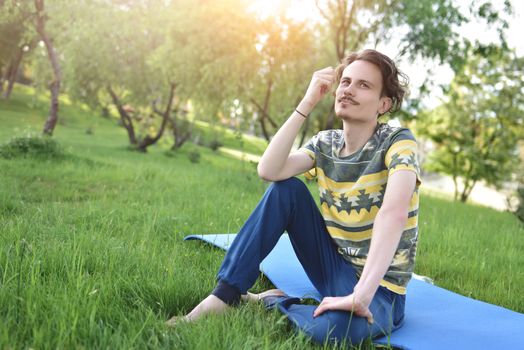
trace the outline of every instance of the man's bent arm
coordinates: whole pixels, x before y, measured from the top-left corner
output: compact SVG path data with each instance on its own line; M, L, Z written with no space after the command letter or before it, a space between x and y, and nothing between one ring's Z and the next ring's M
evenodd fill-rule
M373 227L373 231L370 248L362 274L357 284L354 289L355 299L369 305L380 283L392 262L395 253L408 218L409 207L416 183L416 174L408 170L399 170L391 175L388 181L383 203L376 217Z
M314 162L309 156L301 152L296 152L290 153L293 143L305 119L301 114L308 115L316 105L329 90L333 82L334 72L333 68L329 67L315 72L305 95L303 99L292 114L274 136L261 158L257 168L259 176L264 179L270 181L279 181L302 173L308 170L313 166Z
M310 169L313 165L313 160L307 154L300 152L296 152L290 153L294 141L299 131L305 120L306 119L295 111L291 115L274 136L262 156L257 168L259 176L265 180L270 181L277 181L285 179L304 172ZM296 109L300 110L302 103Z

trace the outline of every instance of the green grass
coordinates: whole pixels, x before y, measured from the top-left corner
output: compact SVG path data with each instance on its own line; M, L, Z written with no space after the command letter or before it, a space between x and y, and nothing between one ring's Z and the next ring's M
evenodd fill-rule
M212 289L216 272L223 257L223 251L209 248L198 242L182 242L183 236L194 233L218 233L237 232L267 186L257 178L255 166L202 148L200 163L191 163L186 155L191 147L185 147L172 157L165 156L166 144L152 147L148 155L127 151L127 136L114 122L91 114L88 110L69 105L63 108L63 117L54 136L65 148L67 156L55 159L26 158L0 159L0 324L0 349L39 348L172 348L190 349L273 348L279 349L317 348L302 335L296 334L278 312L267 312L257 305L243 306L221 316L206 319L194 325L184 325L175 330L166 329L162 323L170 316L187 312ZM416 272L434 278L437 285L474 298L524 312L523 284L524 276L518 268L524 265L524 229L512 215L485 208L451 202L422 195L420 215L420 241ZM0 144L30 129L39 131L46 117L47 103L34 97L26 90L18 88L12 101L0 101ZM262 279L255 287L256 291L267 288L270 284ZM93 126L94 134L84 132Z
M261 155L267 146L267 142L263 139L256 137L240 133L223 127L219 125L210 125L209 123L200 121L195 121L195 132L200 134L208 142L214 139L220 140L224 147L240 150L248 153Z

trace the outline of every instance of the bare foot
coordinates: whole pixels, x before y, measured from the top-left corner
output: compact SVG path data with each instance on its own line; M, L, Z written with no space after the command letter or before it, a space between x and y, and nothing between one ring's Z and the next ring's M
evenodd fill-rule
M257 302L262 301L265 297L272 296L285 296L286 294L279 289L271 289L258 294L248 292L246 295L242 295L242 300L246 302Z
M184 316L175 316L170 319L165 323L167 326L174 327L177 323L182 322L193 322L209 314L217 314L222 313L230 307L217 297L213 295L209 295L208 297L203 300L188 314Z

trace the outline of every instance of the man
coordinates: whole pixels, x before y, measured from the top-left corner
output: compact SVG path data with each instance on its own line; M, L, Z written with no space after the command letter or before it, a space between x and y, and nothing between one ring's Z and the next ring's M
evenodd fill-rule
M353 313L347 340L355 345L367 338L386 334L401 326L403 320L406 287L413 270L418 234L417 228L419 171L416 159L416 143L410 131L404 128L394 128L377 121L381 115L400 107L405 91L399 78L406 78L397 69L393 61L375 50L366 50L348 56L337 69L327 68L315 72L303 100L270 142L258 165L259 177L273 182L229 249L218 274L218 284L214 291L183 319L190 322L210 313L218 313L237 303L254 283L258 275L259 264L275 245L283 231L287 231L296 254L313 284L324 298L313 313L313 317L340 310ZM322 131L316 135L299 151L290 152L294 141L303 123L315 106L330 90L336 80L338 84L335 94L335 113L342 121L344 129ZM305 185L293 176L307 172L307 176L316 175L320 191L321 211L317 207ZM245 299L258 299L279 290L255 295L249 293ZM174 318L167 322L173 325Z

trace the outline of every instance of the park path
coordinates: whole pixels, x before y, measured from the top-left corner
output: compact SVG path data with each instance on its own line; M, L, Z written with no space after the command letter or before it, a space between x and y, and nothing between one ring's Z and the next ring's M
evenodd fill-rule
M493 208L500 211L504 211L509 209L507 198L509 194L517 190L510 187L511 188L500 191L482 183L477 183L473 189L468 199L469 202ZM434 173L422 177L422 191L431 192L442 194L447 197L453 198L454 190L454 186L452 178L449 176ZM461 181L458 182L462 185Z

